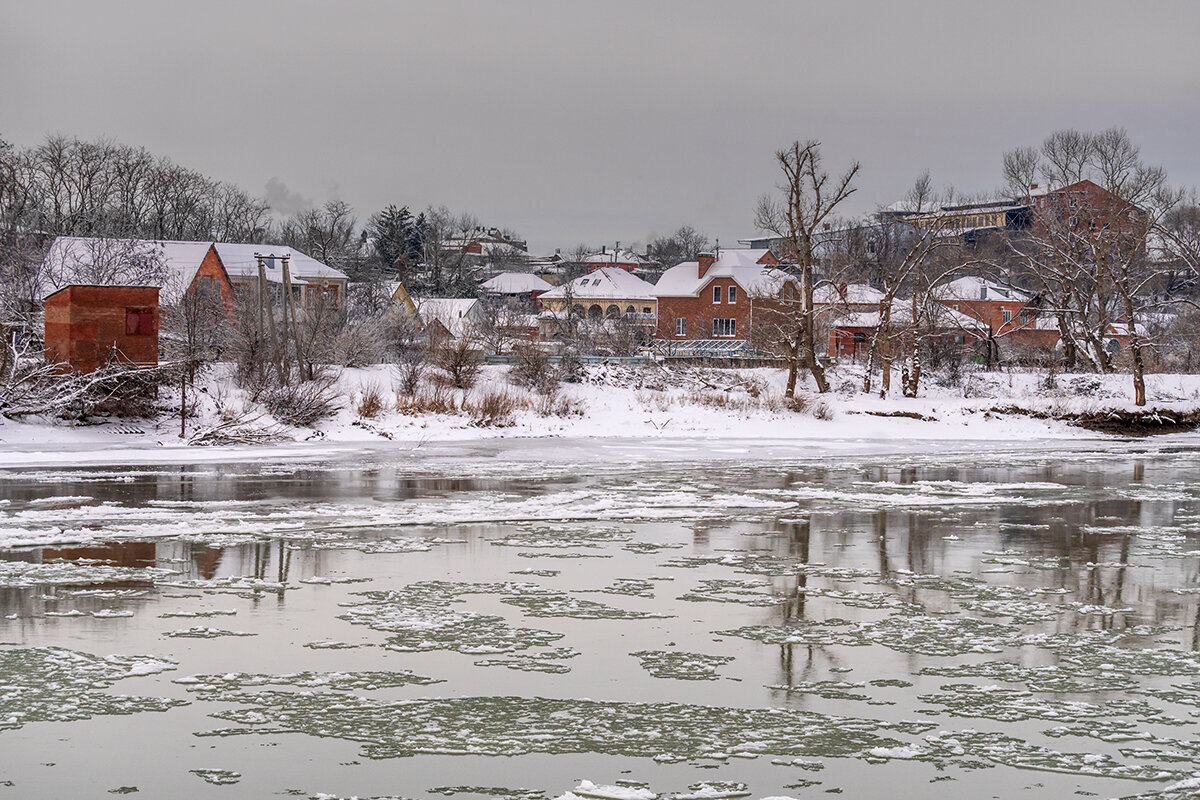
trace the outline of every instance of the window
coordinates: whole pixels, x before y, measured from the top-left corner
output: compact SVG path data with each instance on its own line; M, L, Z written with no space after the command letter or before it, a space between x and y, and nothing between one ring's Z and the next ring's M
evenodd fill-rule
M1007 309L1002 309L1002 322L1006 324L1011 322L1012 318L1012 314L1011 310Z
M1068 221L1069 224L1072 228L1078 225L1078 216L1071 216Z
M727 298L728 296L727 302L730 304L735 304L737 300L737 287L731 285L728 289Z
M722 290L720 286L713 286L713 303L717 304L721 303L722 299Z
M155 334L154 315L154 309L150 307L137 307L133 308L126 308L126 320L125 333L130 336L151 335Z
M675 321L675 336L686 336L686 319L682 318L677 318Z
M713 323L713 337L731 337L736 335L736 320L729 318L714 318Z

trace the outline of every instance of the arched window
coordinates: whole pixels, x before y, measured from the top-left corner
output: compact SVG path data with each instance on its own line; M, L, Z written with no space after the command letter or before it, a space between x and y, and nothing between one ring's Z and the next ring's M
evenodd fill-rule
M609 319L615 319L619 318L621 312L619 307L614 304L607 307L605 311L605 316Z
M576 304L571 307L571 315L578 318L583 318L585 314L585 310L583 306L579 304Z
M632 305L628 305L625 310L626 315L627 314L631 314L635 313L635 307Z
M588 318L592 320L600 320L603 315L603 309L597 304L589 307L588 312Z

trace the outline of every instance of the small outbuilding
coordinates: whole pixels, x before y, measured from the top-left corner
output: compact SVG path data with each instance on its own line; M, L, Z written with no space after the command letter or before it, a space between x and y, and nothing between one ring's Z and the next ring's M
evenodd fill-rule
M44 301L45 320L44 325L45 359L50 363L62 363L79 372L91 372L112 361L141 365L158 364L159 288L147 286L69 285L51 294Z

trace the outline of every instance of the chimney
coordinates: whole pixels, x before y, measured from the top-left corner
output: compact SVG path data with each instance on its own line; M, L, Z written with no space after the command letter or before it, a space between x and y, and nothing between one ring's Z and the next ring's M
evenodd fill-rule
M703 278L712 266L716 258L714 252L703 252L698 254L698 278Z

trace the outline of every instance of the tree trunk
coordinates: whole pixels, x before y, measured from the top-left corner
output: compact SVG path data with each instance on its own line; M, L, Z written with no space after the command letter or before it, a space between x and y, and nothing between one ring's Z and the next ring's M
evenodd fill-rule
M819 393L825 393L829 391L829 386L824 369L817 356L815 338L815 311L813 305L813 286L811 257L805 258L802 267L802 283L803 301L801 320L802 344L807 368L813 376Z
M788 377L785 393L785 398L793 398L795 394L795 390L798 374L799 353L801 334L799 329L796 334L796 342L784 342L788 352L788 364L789 368Z

